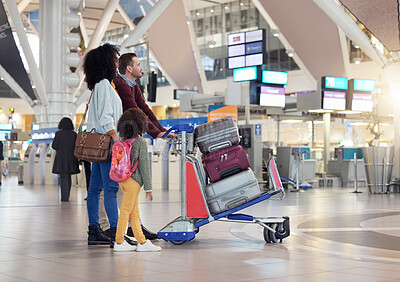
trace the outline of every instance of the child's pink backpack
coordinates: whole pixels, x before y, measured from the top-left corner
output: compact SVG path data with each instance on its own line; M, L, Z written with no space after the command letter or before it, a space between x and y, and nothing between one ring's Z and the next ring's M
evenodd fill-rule
M111 179L117 182L123 182L129 178L136 169L138 165L138 159L133 167L131 166L130 155L131 157L132 144L137 138L129 139L121 142L117 142L113 144L112 148L112 152L111 167L109 175Z

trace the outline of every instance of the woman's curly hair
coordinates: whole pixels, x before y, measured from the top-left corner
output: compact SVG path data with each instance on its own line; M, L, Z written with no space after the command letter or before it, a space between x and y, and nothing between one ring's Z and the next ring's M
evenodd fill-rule
M116 75L116 66L115 64L118 59L119 52L118 47L107 43L99 47L88 52L84 58L83 69L86 76L85 80L87 83L89 89L93 90L96 83L97 83L105 78L111 82Z
M138 108L130 108L122 114L118 122L117 126L117 130L119 133L120 137L124 140L138 137L142 135L146 132L148 128L148 124L147 117L143 111Z

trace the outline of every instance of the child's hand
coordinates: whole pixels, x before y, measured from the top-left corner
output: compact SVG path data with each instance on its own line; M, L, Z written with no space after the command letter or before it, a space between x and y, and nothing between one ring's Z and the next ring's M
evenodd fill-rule
M153 196L151 190L150 192L146 192L146 200L147 198L150 202L151 201L153 200Z

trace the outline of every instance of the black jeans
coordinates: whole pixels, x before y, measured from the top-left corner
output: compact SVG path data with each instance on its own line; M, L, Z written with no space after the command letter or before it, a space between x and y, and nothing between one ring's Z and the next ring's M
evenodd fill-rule
M71 174L69 173L61 173L60 176L61 195L61 201L69 201L71 186Z

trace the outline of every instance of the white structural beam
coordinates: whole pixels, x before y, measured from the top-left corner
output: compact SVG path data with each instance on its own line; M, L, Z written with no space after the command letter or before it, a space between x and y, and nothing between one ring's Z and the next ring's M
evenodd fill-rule
M188 27L191 41L191 45L193 50L200 78L203 91L203 93L209 93L207 79L202 62L200 53L197 42L197 38L194 31L193 25L190 18L190 11L187 4L186 5L186 1L182 0L185 9L185 13L187 18Z
M252 0L255 6L260 13L266 21L272 30L273 29L279 29L279 28L266 11L264 7L260 2L259 0ZM309 80L311 84L312 85L316 85L317 81L305 65L298 55L297 55L295 51L292 58L298 66L304 73ZM287 50L293 50L294 48L290 45L288 41L282 33L280 33L278 38L283 45L286 49Z
M130 30L132 30L136 27L135 26L132 20L126 12L124 8L122 7L120 3L119 2L116 9L120 14L126 23L129 27Z
M38 67L35 62L33 54L28 41L20 15L18 9L14 0L5 0L8 10L10 16L12 20L20 42L22 48L27 61L34 85L36 86L37 91L40 100L43 105L48 105L48 98L46 92L45 85L39 71Z
M82 14L79 15L80 19L80 28L84 43L84 46L87 47L89 43L89 39L86 27L84 23L84 21L82 15Z
M333 0L313 0L313 1L338 27L342 29L347 36L349 38L360 46L361 49L374 61L380 66L383 67L388 61L386 57L377 50L368 37L349 16L345 12L339 5L338 3Z
M105 8L103 13L96 26L95 30L87 47L84 52L83 57L91 50L98 47L105 33L114 13L119 2L119 0L109 0ZM73 95L73 97L77 96L83 84L84 79L84 75L82 69L83 60L81 61L77 67L76 72L80 77L80 82Z
M14 79L3 67L4 66L0 65L0 76L4 78L4 80L9 87L21 98L31 106L35 105L34 104L34 103L30 97L27 94Z
M31 3L32 0L22 0L18 5L18 9L19 13L23 12L27 6Z
M140 42L140 40L143 35L151 26L172 2L172 0L162 0L164 1L159 1L154 5L156 6L152 7L148 14L141 20L134 30L129 33L129 37L121 43L121 52L126 48L130 46L134 45Z

